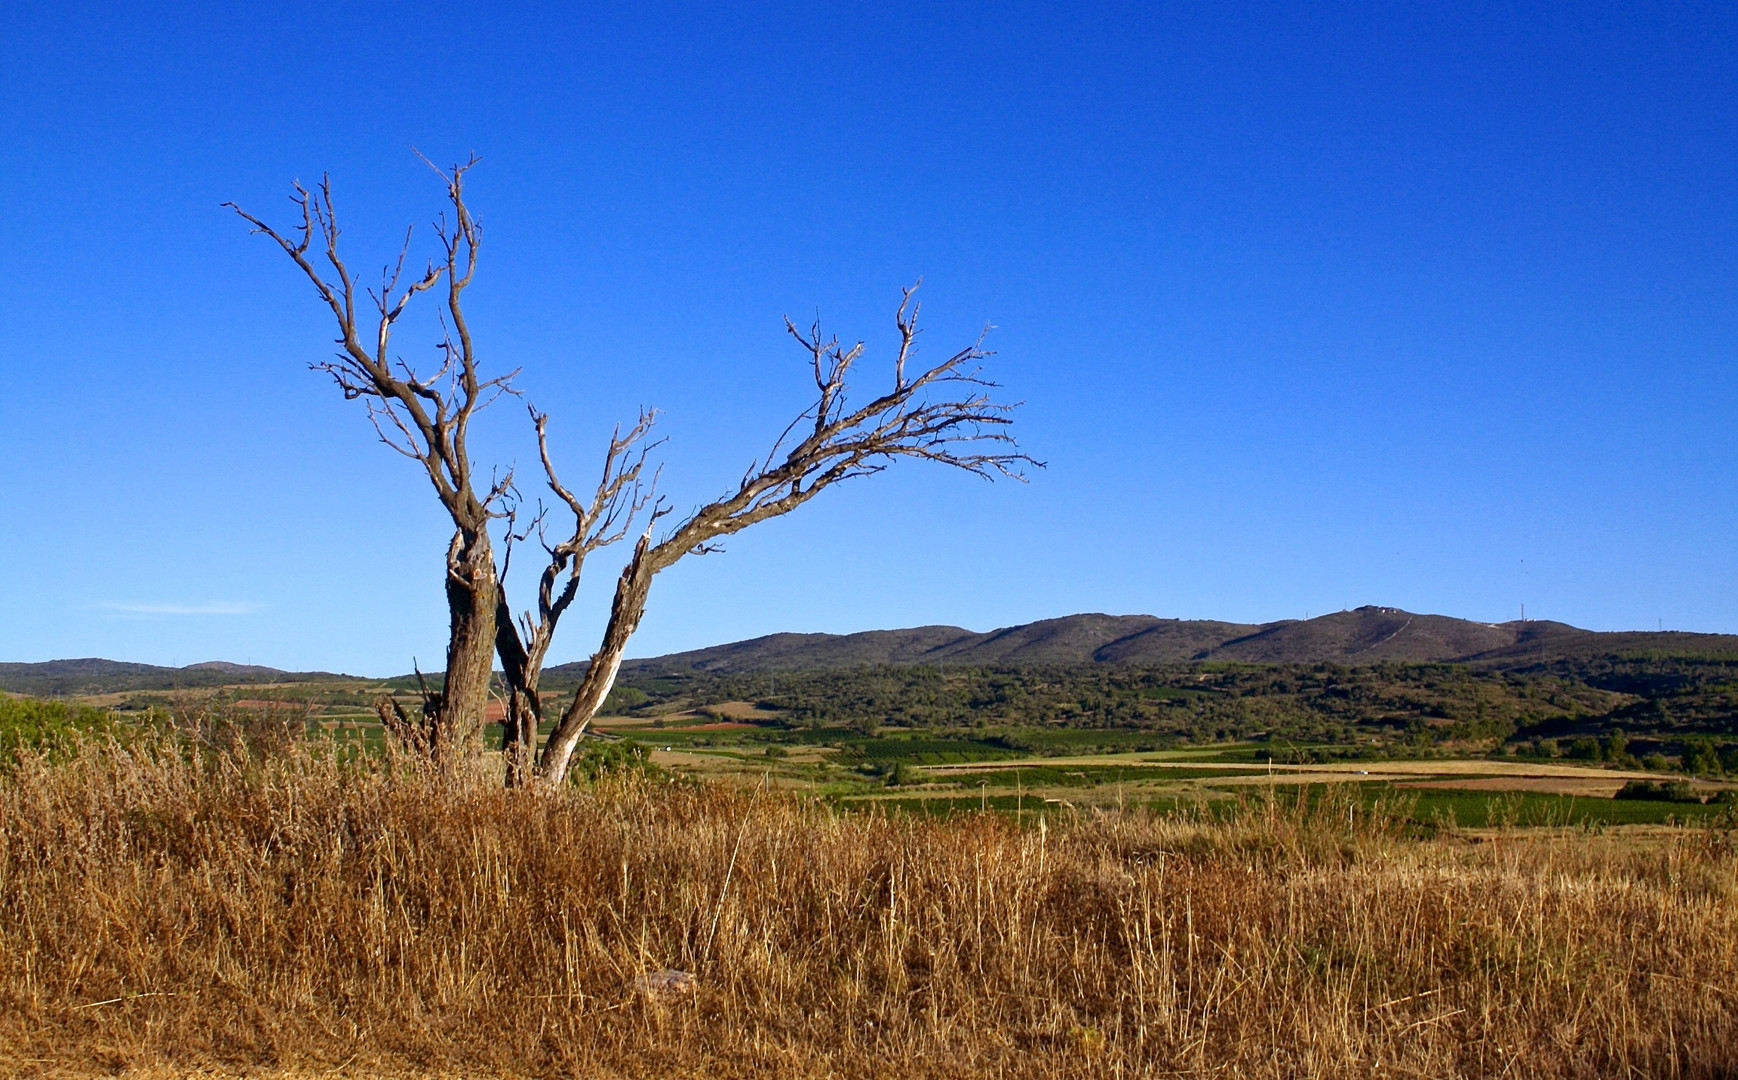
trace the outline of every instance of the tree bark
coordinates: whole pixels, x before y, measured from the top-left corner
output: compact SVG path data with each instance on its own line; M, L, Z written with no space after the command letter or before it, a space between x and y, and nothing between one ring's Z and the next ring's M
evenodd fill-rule
M502 588L499 596L495 623L496 651L502 666L503 681L507 689L506 713L503 719L503 736L502 751L505 764L507 787L519 787L528 784L534 774L536 744L543 711L538 685L541 673L541 661L534 663L517 634Z
M456 534L449 552L446 586L450 623L445 679L432 729L436 757L480 749L493 673L497 612L500 596L492 548L486 531Z

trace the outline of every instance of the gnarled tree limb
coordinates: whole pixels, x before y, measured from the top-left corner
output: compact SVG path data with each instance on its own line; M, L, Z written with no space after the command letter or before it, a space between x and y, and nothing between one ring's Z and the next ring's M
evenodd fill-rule
M845 348L836 337L824 337L817 323L804 332L787 320L787 330L808 354L816 391L815 403L791 422L763 458L752 464L735 490L695 510L655 543L652 538L661 507L652 516L619 577L602 641L590 660L573 703L563 713L537 759L536 778L547 785L564 781L579 741L613 686L628 641L640 623L655 575L686 556L717 550L717 540L764 520L786 514L841 480L878 473L900 457L932 461L990 479L1000 476L1024 480L1024 467L1043 465L1020 451L1007 430L1015 404L997 403L989 394L997 385L982 377L980 363L992 355L983 348L983 334L970 346L912 377L907 373L916 351L918 306L914 286L905 290L895 320L901 341L893 358L891 387L859 407L850 406L848 376L865 351L862 342Z

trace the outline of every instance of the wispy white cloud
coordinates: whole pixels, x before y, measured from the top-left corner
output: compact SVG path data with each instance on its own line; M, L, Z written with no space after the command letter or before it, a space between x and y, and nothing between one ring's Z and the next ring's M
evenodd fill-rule
M164 603L156 604L103 603L98 608L120 614L142 616L188 616L245 615L259 610L260 605L249 602L232 602L216 601L190 604Z

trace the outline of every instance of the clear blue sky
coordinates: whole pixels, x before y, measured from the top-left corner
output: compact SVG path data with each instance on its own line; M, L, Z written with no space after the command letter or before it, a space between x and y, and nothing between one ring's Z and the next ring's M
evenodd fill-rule
M431 220L442 192L410 147L443 161L479 152L470 197L488 232L470 313L488 365L525 368L521 386L553 416L558 452L588 472L608 427L643 404L664 409L665 489L681 507L723 490L805 400L802 358L780 337L781 316L813 317L884 350L900 285L922 275L932 355L996 323L994 372L1021 401L1024 444L1051 466L1023 487L911 467L844 488L662 576L633 654L645 655L783 630L845 631L938 622L983 629L1084 610L1265 621L1376 603L1498 622L1526 612L1594 628L1738 629L1738 8L1730 4L1382 5L125 5L11 3L0 47L0 369L0 660L98 655L179 665L213 658L380 673L438 666L445 636L439 572L448 527L416 467L374 443L362 413L305 366L329 354L330 323L286 259L218 207L225 199L280 216L290 181L333 174L355 263L382 263L408 223ZM533 462L524 414L506 406L479 421L483 462ZM587 656L597 617L573 618L554 659ZM594 607L618 565L603 556L590 567Z

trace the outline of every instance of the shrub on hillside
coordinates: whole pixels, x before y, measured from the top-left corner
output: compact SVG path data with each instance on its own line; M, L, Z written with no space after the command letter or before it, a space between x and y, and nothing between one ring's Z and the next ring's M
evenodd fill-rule
M15 762L20 750L39 750L58 756L80 735L112 733L116 727L116 717L111 712L86 706L37 699L0 697L0 767Z
M1702 800L1688 783L1683 781L1654 782L1650 781L1630 781L1612 797L1619 799L1648 800L1700 804Z
M1712 741L1703 737L1686 740L1683 759L1684 770L1692 775L1707 776L1716 776L1725 771L1720 756Z
M650 747L631 739L624 739L619 741L590 743L574 763L573 776L578 780L590 783L613 777L650 776L662 771L650 760Z

